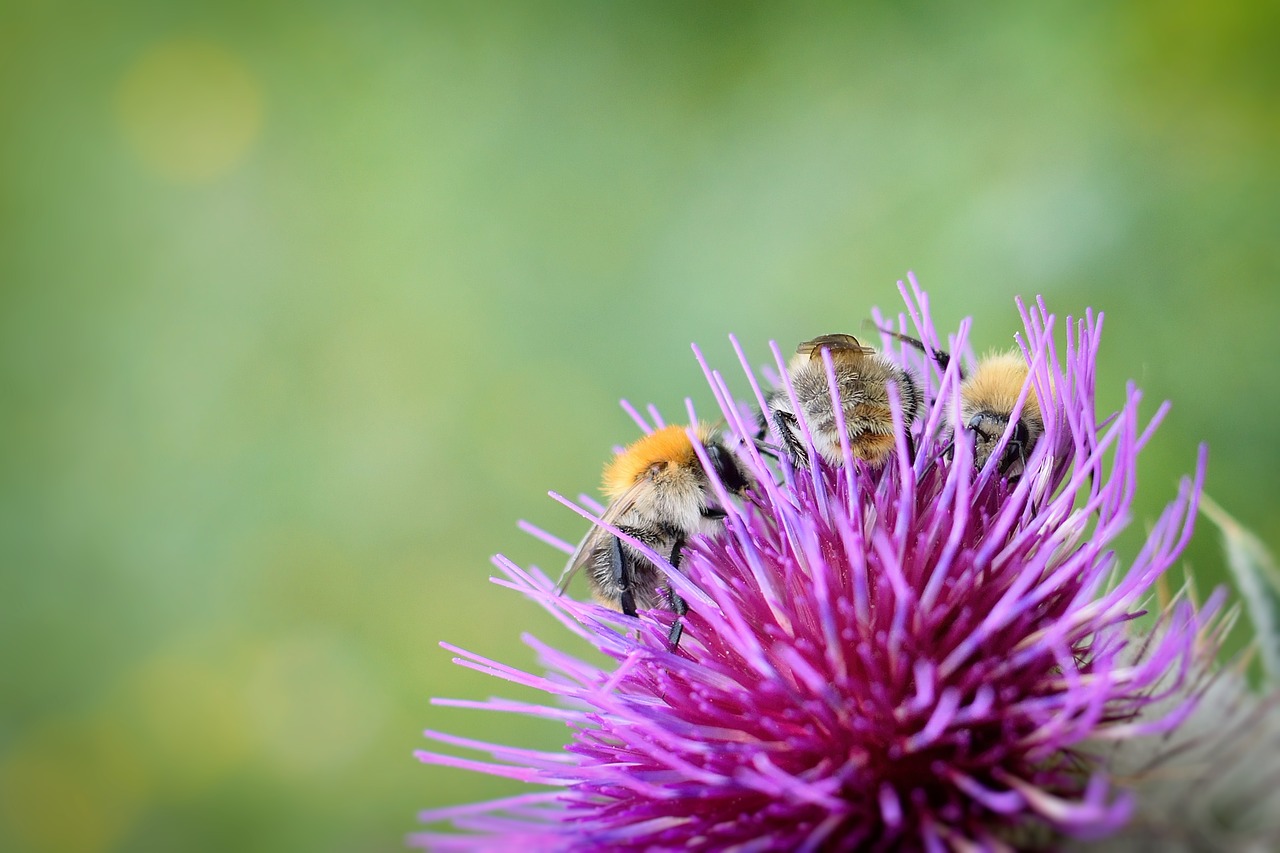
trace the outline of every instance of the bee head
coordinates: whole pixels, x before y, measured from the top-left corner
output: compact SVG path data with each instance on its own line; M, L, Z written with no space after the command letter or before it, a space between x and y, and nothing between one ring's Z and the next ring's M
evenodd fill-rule
M707 443L706 448L708 458L718 477L726 489L732 493L742 495L751 485L751 478L743 470L737 459L719 442L714 440Z
M973 416L966 427L975 436L975 465L979 468L983 467L994 451L1009 424L1009 417L992 412L984 411ZM1001 475L1007 475L1014 466L1019 463L1025 464L1032 440L1031 432L1024 420L1018 420L1014 425L1001 457L998 469Z

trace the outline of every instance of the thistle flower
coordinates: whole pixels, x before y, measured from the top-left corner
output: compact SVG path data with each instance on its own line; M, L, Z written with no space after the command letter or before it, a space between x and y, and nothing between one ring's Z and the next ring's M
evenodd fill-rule
M1184 723L1161 737L1125 740L1111 744L1101 758L1135 795L1135 811L1129 823L1114 835L1078 848L1105 853L1209 853L1213 851L1272 851L1280 849L1280 692L1253 693L1239 669L1204 666L1175 693L1145 712L1159 715L1167 704L1195 696L1196 708Z
M1214 851L1274 851L1280 848L1280 684L1277 680L1276 587L1276 564L1264 544L1207 496L1201 496L1200 509L1222 532L1227 564L1242 593L1241 607L1208 628L1202 642L1213 649L1233 626L1240 609L1247 614L1255 632L1251 651L1227 667L1206 656L1178 690L1168 691L1165 699L1152 703L1141 713L1154 716L1194 695L1196 707L1184 723L1160 737L1118 741L1107 745L1101 760L1136 794L1134 817L1124 829L1087 849L1120 853L1203 853ZM1258 652L1262 678L1261 691L1252 690L1243 672L1254 652Z
M506 846L522 849L1005 849L1041 838L1105 836L1126 824L1134 804L1099 758L1098 743L1169 732L1194 708L1184 681L1210 652L1202 641L1206 617L1184 599L1160 614L1156 631L1141 637L1130 626L1156 582L1190 538L1204 467L1204 453L1129 565L1121 566L1109 545L1129 524L1138 456L1167 409L1143 424L1133 386L1121 410L1100 422L1094 411L1094 368L1103 317L1067 318L1065 353L1054 342L1055 318L1039 303L1019 306L1026 330L1018 337L1045 427L1016 482L1002 478L992 463L977 471L959 412L960 357L944 371L922 355L885 340L883 351L921 376L926 406L910 438L894 398L897 452L878 470L845 453L845 465L770 466L751 441L753 407L731 396L722 375L703 366L742 459L761 486L739 507L715 484L719 505L729 509L724 536L690 540L677 571L652 554L690 609L677 650L666 642L673 613L652 610L635 619L558 595L548 575L498 557L499 583L531 597L614 665L602 668L525 636L549 674L531 674L446 644L461 665L546 692L549 704L437 700L441 703L566 722L572 737L563 752L539 752L427 732L429 739L491 755L491 762L420 751L421 760L551 787L504 800L425 812L421 817L471 834L423 832L410 843L440 849ZM914 279L897 322L935 352L943 348ZM969 357L966 320L946 348ZM758 407L765 398L734 340ZM774 345L779 381L787 385L783 355ZM569 545L525 526L567 554ZM577 511L596 523L598 506Z

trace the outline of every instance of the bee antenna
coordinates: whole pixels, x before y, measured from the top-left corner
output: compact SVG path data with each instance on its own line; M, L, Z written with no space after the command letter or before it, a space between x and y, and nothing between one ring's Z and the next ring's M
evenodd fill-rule
M933 359L940 371L945 372L950 362L950 354L942 350L932 351L918 338L880 326L867 319L863 325L872 325L882 333L899 341L910 345Z

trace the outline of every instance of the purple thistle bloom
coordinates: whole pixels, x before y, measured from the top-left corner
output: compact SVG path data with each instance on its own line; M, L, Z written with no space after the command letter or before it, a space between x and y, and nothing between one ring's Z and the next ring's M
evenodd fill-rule
M717 503L729 510L723 537L691 539L677 571L652 554L690 608L678 650L666 642L673 613L652 610L635 619L557 594L551 577L497 557L498 583L526 594L616 664L606 670L524 636L550 674L529 674L446 644L462 665L547 692L552 703L436 701L565 722L573 734L564 752L537 752L427 732L430 739L491 755L491 762L420 751L420 760L550 786L549 791L423 813L426 823L446 821L471 834L420 833L410 843L430 848L847 850L854 849L1005 849L1033 838L1105 836L1126 824L1133 800L1108 777L1097 743L1170 731L1191 711L1194 700L1181 684L1211 651L1202 640L1207 617L1183 600L1159 615L1158 630L1141 636L1129 624L1190 538L1205 460L1152 527L1141 552L1123 568L1109 545L1129 524L1138 456L1167 407L1144 425L1138 415L1140 393L1130 386L1123 409L1099 423L1094 408L1094 372L1102 315L1067 321L1065 354L1053 342L1055 318L1040 303L1021 310L1026 332L1018 336L1046 426L1019 479L1003 479L994 460L978 472L959 414L960 357L943 372L924 355L885 339L883 351L919 376L927 405L913 428L911 457L899 407L895 411L899 451L879 470L848 456L842 467L770 465L752 444L753 407L733 398L719 373L706 371L742 460L760 484L747 502L735 506L717 482ZM913 282L897 325L932 349L967 355L968 320L945 347L928 316L927 296ZM734 340L760 407L764 396ZM572 547L526 525L527 529L568 554ZM786 384L785 361L775 345L780 381Z
M1192 853L1196 851L1277 851L1280 843L1280 691L1258 695L1250 689L1238 667L1205 666L1183 685L1182 692L1171 694L1165 703L1184 701L1187 694L1196 696L1195 712L1176 729L1160 737L1128 740L1106 745L1104 760L1113 773L1124 778L1137 799L1134 817L1119 833L1072 848L1107 853ZM1161 714L1164 703L1158 703L1149 713Z

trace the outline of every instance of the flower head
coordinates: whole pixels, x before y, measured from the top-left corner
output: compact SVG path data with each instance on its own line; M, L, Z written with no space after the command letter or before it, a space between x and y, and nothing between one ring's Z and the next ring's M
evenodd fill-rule
M1160 737L1120 740L1098 745L1099 753L1112 773L1135 795L1135 809L1131 821L1113 836L1068 848L1120 853L1171 853L1204 851L1266 851L1280 849L1280 707L1280 691L1253 692L1239 666L1221 667L1207 656L1177 690L1160 690L1166 697L1142 710L1144 716L1157 717L1194 696L1195 708L1185 722ZM1214 648L1233 620L1217 622L1203 639Z
M1044 431L1013 480L1001 475L998 452L979 469L961 414L961 357L946 366L886 337L882 351L920 378L925 405L916 423L907 425L891 385L897 451L879 468L853 458L844 441L844 465L831 466L811 452L810 465L772 464L753 443L753 409L766 399L743 357L756 405L734 399L719 372L706 372L744 465L760 485L738 504L711 478L727 515L723 536L691 539L676 570L662 563L668 581L689 606L679 647L666 642L673 613L652 610L633 619L558 595L548 575L497 557L502 583L533 598L615 664L601 668L526 636L550 674L533 675L458 649L458 663L544 690L554 700L546 706L502 702L455 703L567 722L573 734L563 753L541 753L428 733L429 738L491 754L493 763L422 752L419 758L552 787L509 800L428 812L426 821L448 820L472 835L419 834L413 842L441 848L517 844L528 850L586 846L622 849L996 849L1037 834L1105 835L1126 823L1132 801L1109 777L1090 744L1170 730L1191 710L1191 698L1168 701L1204 654L1203 619L1185 600L1161 614L1159 630L1142 639L1130 627L1152 587L1188 542L1205 460L1156 522L1138 556L1122 567L1110 545L1130 521L1138 456L1166 409L1144 424L1138 415L1139 392L1130 386L1123 409L1100 422L1094 410L1094 370L1102 316L1066 321L1066 351L1054 344L1055 319L1040 302L1021 309L1026 330L1017 337L1029 375L1011 416L1014 422L1029 396L1039 406ZM929 351L966 355L967 320L945 348L928 315L927 297L913 283L897 327L916 336ZM784 360L775 345L779 385L788 386Z

